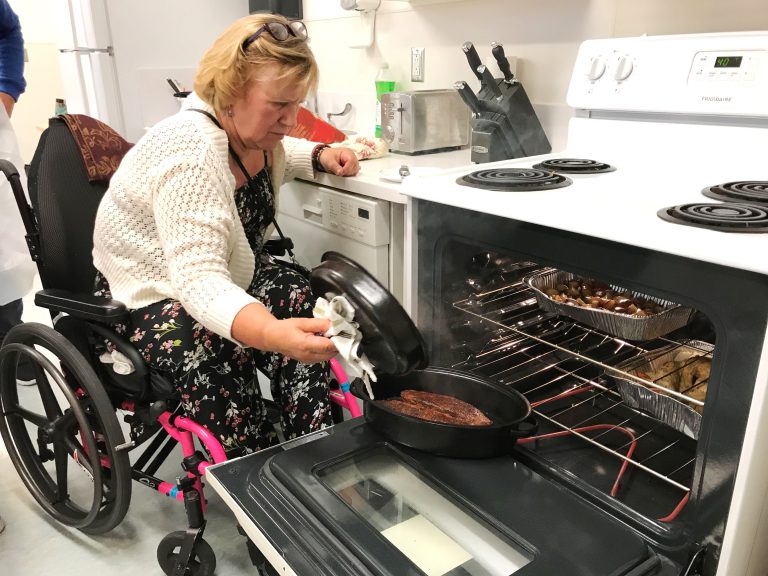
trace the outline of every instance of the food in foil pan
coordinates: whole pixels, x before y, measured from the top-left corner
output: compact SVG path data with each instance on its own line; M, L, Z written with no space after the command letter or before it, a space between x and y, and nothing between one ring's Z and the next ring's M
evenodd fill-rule
M635 375L696 400L703 401L706 395L712 359L688 349L684 349L677 352L673 359L665 361L658 369L645 371L641 370L632 371ZM697 412L702 413L702 406L692 402L688 404ZM660 394L665 394L662 390L654 389L653 391Z
M621 314L626 314L641 317L650 316L662 312L665 307L651 299L635 296L632 292L616 290L606 283L601 281L576 277L544 289L545 294L555 301L571 305L596 309L600 309Z
M525 283L533 289L539 306L543 310L572 318L608 334L631 341L645 341L657 338L684 326L689 322L693 311L676 303L649 296L600 281L578 277L574 274L554 269L548 269L525 277Z
M706 396L711 365L711 355L714 348L712 344L700 341L687 341L681 344L671 345L642 355L615 367L624 373L624 377L614 374L619 394L628 406L642 411L695 439L698 437L703 409L701 405ZM633 377L640 378L648 382L642 383Z

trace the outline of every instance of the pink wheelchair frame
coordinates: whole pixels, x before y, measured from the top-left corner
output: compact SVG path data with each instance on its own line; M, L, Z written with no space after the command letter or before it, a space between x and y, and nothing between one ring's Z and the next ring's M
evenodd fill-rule
M212 458L213 462L197 459L195 470L187 470L187 476L193 480L192 487L199 492L202 510L205 511L205 501L201 479L207 468L213 464L217 464L227 460L224 450L216 437L205 428L186 417L174 416L171 412L165 411L158 417L158 421L169 435L179 443L185 460L194 457L196 453L194 442L194 437L198 438ZM339 390L330 390L330 397L333 402L346 410L352 418L360 417L361 413L358 403L350 391L350 382L344 370L335 358L330 360L331 370L339 385ZM155 489L161 493L180 501L184 501L184 492L175 485L142 473L134 471L140 478L141 483ZM134 406L132 401L124 401L121 405L122 409L133 412Z
M158 545L158 558L166 574L182 575L195 574L206 576L212 574L215 566L215 557L212 549L202 538L206 523L204 516L206 507L202 479L209 466L226 461L227 457L222 446L215 436L205 428L188 418L176 415L166 410L156 417L169 436L180 444L183 456L182 467L186 474L179 477L176 484L164 481L152 475L165 457L156 462L150 462L145 470L143 464L132 467L133 479L184 504L188 522L188 530L169 533ZM349 379L338 361L333 358L330 362L331 370L339 385L339 390L331 390L330 397L333 402L343 408L354 418L361 415L357 401L350 391ZM194 437L198 438L214 462L208 460L195 448ZM121 408L130 412L135 412L134 402L126 400L121 403ZM102 458L102 465L108 467L110 460ZM164 565L161 558L169 559L172 563ZM154 454L155 449L148 449L147 453ZM252 544L248 541L250 554ZM162 436L155 439L162 441Z

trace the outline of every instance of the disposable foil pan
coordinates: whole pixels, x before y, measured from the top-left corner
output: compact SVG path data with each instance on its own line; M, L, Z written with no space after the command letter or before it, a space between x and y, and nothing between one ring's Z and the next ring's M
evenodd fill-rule
M558 302L552 299L546 294L545 290L578 277L573 273L556 270L549 270L526 277L525 281L534 291L539 307L544 310L569 317L606 333L626 340L643 341L655 339L686 325L690 320L693 310L662 299L649 296L638 292L630 291L631 295L654 301L666 308L661 312L650 316L640 317L598 309L577 306ZM615 291L627 291L622 287L611 285Z
M660 393L652 388L632 379L621 377L618 372L611 375L617 384L618 392L627 406L645 413L694 439L698 439L702 415L693 408L677 398ZM689 341L679 345L670 345L634 358L616 366L616 369L626 373L638 372L651 373L657 372L665 362L672 360L685 347L695 354L711 357L713 346L709 343L698 341Z

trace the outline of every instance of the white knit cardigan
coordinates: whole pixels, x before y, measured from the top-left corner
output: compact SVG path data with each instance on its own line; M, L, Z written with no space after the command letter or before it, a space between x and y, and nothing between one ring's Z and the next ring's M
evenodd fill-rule
M243 307L257 300L244 291L251 283L255 268L255 259L238 214L234 198L235 180L228 163L228 138L206 115L186 109L197 108L213 112L198 96L190 94L183 110L152 127L123 158L99 207L95 223L93 258L95 267L107 278L114 298L131 309L140 308L167 298L178 300L192 317L217 334L232 339L231 329L234 318ZM313 178L311 154L317 143L289 138L272 152L271 179L276 192L283 181L296 177Z

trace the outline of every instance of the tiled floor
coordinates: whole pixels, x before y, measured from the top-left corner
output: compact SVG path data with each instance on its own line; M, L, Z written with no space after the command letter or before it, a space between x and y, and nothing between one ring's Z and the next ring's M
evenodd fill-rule
M89 536L61 525L47 515L32 497L16 472L0 440L0 513L8 526L0 535L0 573L4 576L33 576L42 575L73 576L87 573L102 576L150 576L163 574L156 560L156 548L161 539L170 532L187 528L183 505L133 481L131 507L123 522L107 535ZM257 574L250 562L244 539L237 531L233 515L210 488L206 493L209 503L205 538L216 552L218 576ZM174 452L156 475L172 482L180 472L180 457ZM25 300L25 321L36 321L51 324L46 311L36 308L30 298ZM22 388L22 394L37 395L36 387Z

